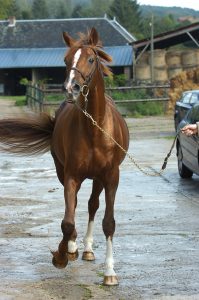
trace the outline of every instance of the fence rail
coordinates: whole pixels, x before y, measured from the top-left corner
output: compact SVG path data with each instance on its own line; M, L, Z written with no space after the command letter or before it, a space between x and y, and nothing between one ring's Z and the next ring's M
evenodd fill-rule
M45 111L46 108L53 107L61 105L60 104L66 97L61 86L62 85L46 85L42 88L34 85L27 85L26 96L27 103L30 108L36 111ZM118 91L119 92L127 92L133 90L141 90L145 89L150 91L151 96L147 98L137 99L113 100L117 105L133 103L148 102L161 102L165 103L169 100L168 93L169 85L143 85L141 86L136 86L114 87L110 87L106 88L106 93L110 95L114 92ZM53 95L60 95L60 101L48 101L49 95L53 98ZM162 89L162 96L160 97L154 96L156 91Z

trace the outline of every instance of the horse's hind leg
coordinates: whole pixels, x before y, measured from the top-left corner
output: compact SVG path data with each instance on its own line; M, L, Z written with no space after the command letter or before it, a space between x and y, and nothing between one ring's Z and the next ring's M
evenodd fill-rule
M54 162L56 169L57 176L62 185L64 185L64 168L63 166L58 159L54 152L51 152L51 154L54 160Z
M87 230L86 234L84 238L84 251L82 257L83 260L91 261L96 259L95 258L92 247L93 243L93 235L94 219L96 212L99 207L99 196L103 189L103 187L101 183L99 181L95 180L94 179L93 184L92 193L89 200L88 204L89 218Z

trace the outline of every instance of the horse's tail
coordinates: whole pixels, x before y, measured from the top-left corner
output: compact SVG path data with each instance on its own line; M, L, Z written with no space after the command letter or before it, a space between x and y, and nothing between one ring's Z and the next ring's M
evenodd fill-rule
M50 150L52 135L54 129L55 119L47 114L43 113L39 115L33 115L26 117L15 119L4 119L0 120L0 150L6 151L12 153L24 155L34 155L40 153L44 153Z

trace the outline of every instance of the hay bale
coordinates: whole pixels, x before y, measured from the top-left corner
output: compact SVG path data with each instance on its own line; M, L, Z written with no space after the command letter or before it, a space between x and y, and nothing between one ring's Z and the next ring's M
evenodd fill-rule
M189 90L195 89L199 89L199 68L195 68L197 69L186 71L188 72L184 71L179 74L171 79L170 82L169 99L168 108L168 112L173 114L174 107L177 100L179 100L183 92Z
M148 65L149 61L149 53L148 52L144 52L139 58L136 62L137 65Z
M170 79L177 76L177 75L183 71L182 66L180 65L174 65L176 66L169 67L168 70L168 78Z
M157 49L153 51L153 63L154 67L165 67L166 65L166 61L165 57L166 51L161 49ZM151 64L151 52L149 52L149 64Z
M150 66L148 65L139 65L139 64L135 66L136 80L139 81L150 81L151 79L151 75Z
M166 54L166 62L169 67L175 67L181 65L181 51L168 51Z
M168 81L168 77L167 68L165 67L159 67L154 68L154 78L155 82L158 82L163 83Z
M196 66L196 51L194 50L189 50L182 52L182 55L181 56L183 68L185 67L189 67L189 66L193 67Z

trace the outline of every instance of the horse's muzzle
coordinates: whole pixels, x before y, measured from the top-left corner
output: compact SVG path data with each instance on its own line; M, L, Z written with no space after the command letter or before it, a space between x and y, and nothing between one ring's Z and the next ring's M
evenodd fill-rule
M64 84L65 89L66 89L69 94L73 94L72 95L75 100L79 95L81 90L81 86L76 82L77 81L73 79L71 82L65 83Z

